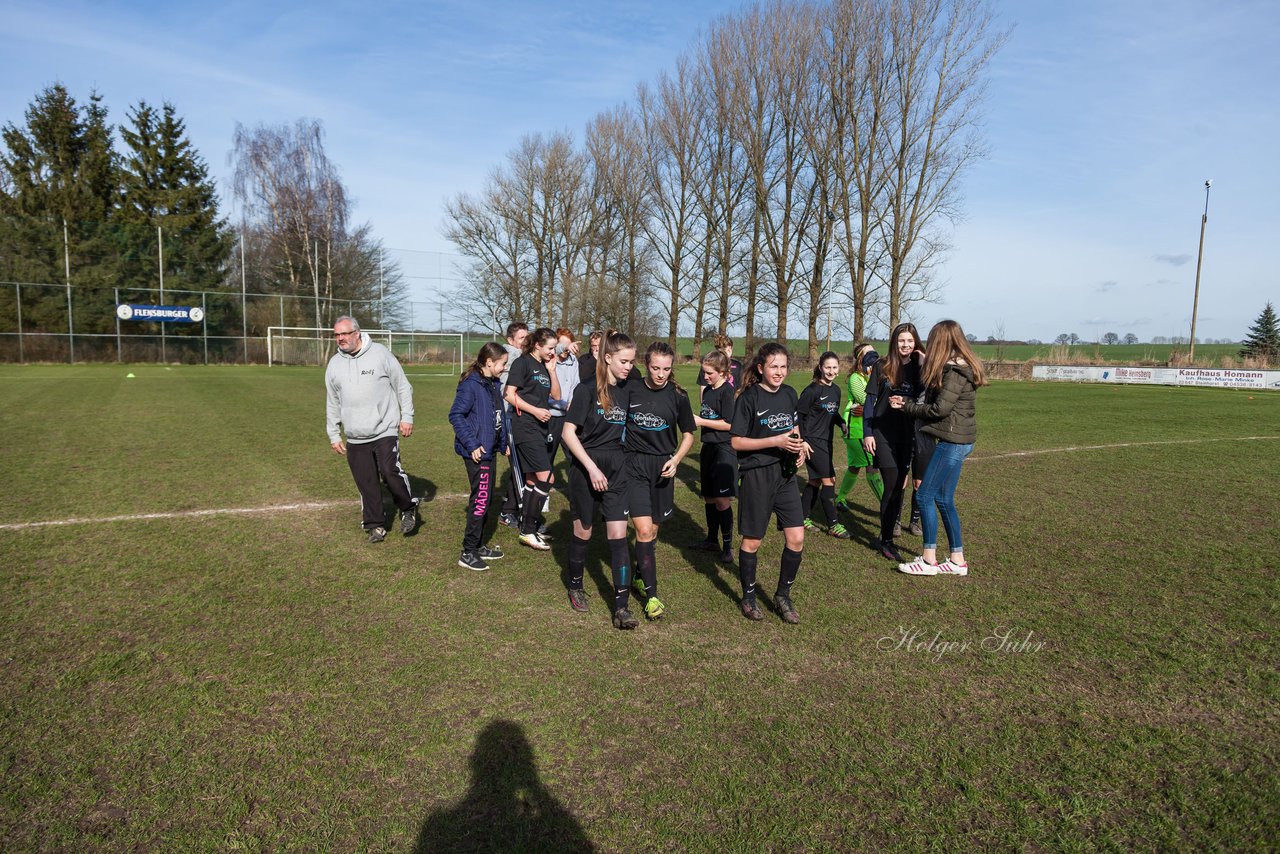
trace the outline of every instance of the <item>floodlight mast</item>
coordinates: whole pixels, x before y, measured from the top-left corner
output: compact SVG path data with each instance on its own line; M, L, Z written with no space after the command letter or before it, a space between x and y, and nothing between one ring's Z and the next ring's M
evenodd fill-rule
M1204 239L1207 220L1207 214L1209 198L1209 192L1212 185L1212 179L1207 179L1204 183L1205 195L1205 205L1202 217L1193 300L1193 309L1191 322L1190 345L1188 361L1193 365L1194 361L1196 334L1196 326L1198 307L1198 299L1203 252Z

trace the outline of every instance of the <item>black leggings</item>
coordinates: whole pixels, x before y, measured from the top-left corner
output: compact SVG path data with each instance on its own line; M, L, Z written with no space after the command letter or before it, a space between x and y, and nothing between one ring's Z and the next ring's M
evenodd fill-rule
M910 468L913 453L914 437L911 421L886 424L887 430L874 429L874 437L876 442L875 463L883 479L884 487L880 508L881 542L892 542L895 524L899 521L903 501L905 477Z

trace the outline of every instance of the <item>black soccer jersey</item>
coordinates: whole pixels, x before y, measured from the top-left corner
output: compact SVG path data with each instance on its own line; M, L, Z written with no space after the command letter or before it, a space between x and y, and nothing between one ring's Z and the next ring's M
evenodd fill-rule
M677 446L675 427L679 427L681 433L692 433L696 426L687 393L677 392L671 382L659 389L652 389L645 380L636 382L628 381L627 396L627 421L625 435L625 446L628 451L661 455L673 455Z
M754 439L771 438L790 431L798 424L798 397L793 387L784 384L775 392L769 392L758 383L746 389L736 400L730 435ZM752 451L739 451L739 470L745 471L779 463L789 452L779 446Z
M627 382L611 388L611 404L607 413L600 404L595 382L578 384L565 419L575 425L580 442L587 451L598 449L614 449L621 450L627 411Z
M844 422L839 414L841 398L841 391L835 384L827 385L814 381L800 394L798 404L798 414L802 437L812 445L817 444L827 448L831 447L832 431L835 424Z
M545 409L549 407L551 380L546 365L527 353L518 358L510 368L507 380L507 386L515 387L517 395L526 405ZM513 437L517 440L545 437L550 428L527 411L517 415L514 411L511 416Z
M731 423L735 407L734 388L727 380L717 388L707 386L703 388L699 417L711 420L723 420ZM715 444L728 443L731 439L729 431L711 429L704 426L701 430L701 441L705 444Z

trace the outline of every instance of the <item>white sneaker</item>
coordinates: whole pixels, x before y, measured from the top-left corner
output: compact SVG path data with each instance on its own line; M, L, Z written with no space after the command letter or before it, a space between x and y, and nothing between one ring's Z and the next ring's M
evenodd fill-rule
M536 550L550 550L550 546L535 532L525 534L521 534L518 541L527 546Z
M968 572L968 564L958 564L948 560L942 562L937 565L937 574L957 576L967 576Z
M899 571L905 574L917 576L933 576L938 574L940 567L937 565L928 563L922 558L918 558L910 563L900 563L898 566Z

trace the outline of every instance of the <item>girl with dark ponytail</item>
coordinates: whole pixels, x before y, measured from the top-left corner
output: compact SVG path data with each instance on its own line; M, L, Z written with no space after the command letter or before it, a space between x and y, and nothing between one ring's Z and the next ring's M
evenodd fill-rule
M739 506L739 530L742 537L739 554L739 572L743 590L742 614L750 620L761 621L764 615L756 603L756 575L757 553L772 516L776 516L779 527L783 529L785 541L774 602L784 622L795 624L801 621L789 596L801 563L805 530L795 466L805 462L813 448L801 438L798 427L798 399L795 390L785 383L789 370L789 353L783 345L773 342L763 345L744 372L742 386L737 399L730 433L732 446L738 454L740 475Z
M569 601L574 610L587 611L587 599L583 587L585 558L597 513L604 517L614 587L613 624L617 629L635 629L639 623L628 610L630 559L627 540L627 480L623 440L627 410L627 378L635 362L635 344L627 335L610 330L602 338L593 381L578 384L566 415L562 441L571 459L568 488L574 535L569 548Z
M680 463L692 445L696 426L688 396L672 379L675 352L665 342L654 342L645 353L646 377L628 387L625 447L627 453L628 503L632 522L636 530L636 581L644 601L646 618L656 620L663 616L665 608L657 594L656 541L660 524L674 511L674 476Z
M524 346L524 352L509 369L504 398L512 409L512 432L518 464L525 482L522 494L522 510L520 518L520 542L534 549L544 551L551 548L538 532L542 508L548 500L552 485L551 458L550 399L561 397L558 379L554 369L556 338L555 330L543 327L529 334Z

